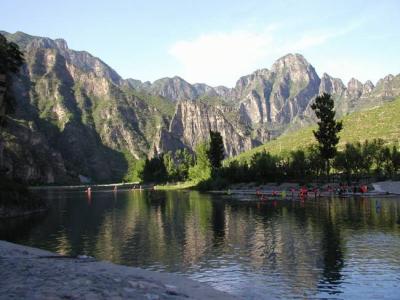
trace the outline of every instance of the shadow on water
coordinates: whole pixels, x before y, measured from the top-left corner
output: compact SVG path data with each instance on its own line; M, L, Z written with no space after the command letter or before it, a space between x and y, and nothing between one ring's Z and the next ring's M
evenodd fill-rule
M229 196L218 196L185 191L180 192L120 191L92 192L90 199L85 193L69 192L49 192L46 197L52 200L50 210L45 216L0 223L0 238L49 250L68 255L85 254L122 264L184 274L234 294L262 299L266 294L271 298L290 298L300 295L307 297L351 297L356 284L357 292L369 297L378 295L385 296L386 291L400 289L400 228L398 224L400 208L400 199L329 199L298 201L283 200L275 201L238 201ZM371 284L371 280L383 288L381 293Z

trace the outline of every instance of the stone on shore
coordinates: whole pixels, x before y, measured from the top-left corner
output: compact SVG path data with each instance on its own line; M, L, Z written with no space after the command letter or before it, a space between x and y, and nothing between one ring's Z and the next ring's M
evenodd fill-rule
M15 244L0 240L0 299L7 299L134 299L236 299L232 295L213 289L205 284L170 273L161 273L99 261L89 257L73 258L61 256L47 251Z

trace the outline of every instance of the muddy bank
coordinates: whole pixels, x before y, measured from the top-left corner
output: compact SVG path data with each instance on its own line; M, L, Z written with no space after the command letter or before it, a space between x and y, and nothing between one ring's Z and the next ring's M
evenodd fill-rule
M101 262L89 257L80 257L74 258L61 256L47 251L6 242L0 240L0 298L5 299L235 299L235 297L223 292L218 291L204 284L174 274L153 272L137 268L118 265L106 262Z

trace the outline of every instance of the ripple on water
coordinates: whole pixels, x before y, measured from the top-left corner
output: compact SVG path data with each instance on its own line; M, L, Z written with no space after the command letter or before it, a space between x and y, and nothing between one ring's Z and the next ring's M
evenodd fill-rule
M11 223L1 227L9 233L5 235L9 240L43 248L65 254L85 254L119 263L161 271L175 272L209 284L219 289L250 299L326 298L331 299L397 299L400 288L400 227L396 223L400 214L400 199L342 199L294 201L282 201L259 203L253 200L245 202L230 198L192 192L146 192L136 193L120 192L116 195L110 192L93 193L91 200L83 194L69 192L64 194L52 192L48 198L53 200L51 209L44 219L29 222L21 221Z

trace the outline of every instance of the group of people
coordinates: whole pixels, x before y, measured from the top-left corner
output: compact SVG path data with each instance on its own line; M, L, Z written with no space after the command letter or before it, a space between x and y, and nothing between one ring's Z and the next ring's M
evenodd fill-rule
M365 184L358 186L357 185L349 186L345 184L341 184L336 188L329 185L324 189L318 188L319 187L308 188L304 186L297 190L294 188L290 188L291 194L291 199L298 195L298 198L303 199L307 198L311 193L315 198L320 197L322 192L326 192L330 195L336 194L340 196L350 193L361 193L363 194L368 192L368 188ZM271 198L275 199L280 196L283 200L287 198L287 194L286 190L280 191L276 191L274 189L270 195ZM256 195L259 199L263 201L268 200L267 193L262 193L260 189L256 189Z

